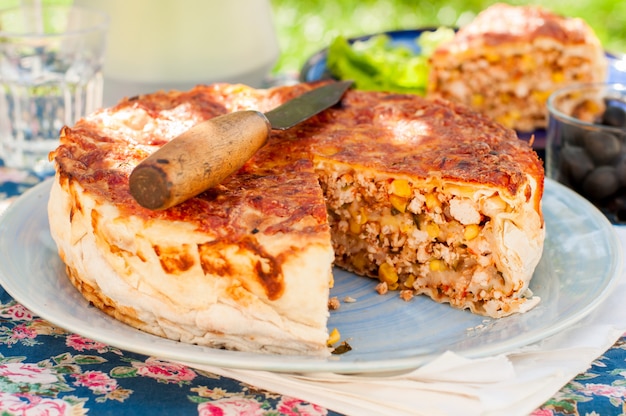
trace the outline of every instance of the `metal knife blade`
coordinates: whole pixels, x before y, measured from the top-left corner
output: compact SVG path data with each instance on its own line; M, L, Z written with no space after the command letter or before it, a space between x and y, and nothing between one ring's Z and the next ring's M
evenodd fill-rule
M315 89L307 92L299 96L264 114L267 118L271 125L272 129L282 130L286 130L315 115L337 103L354 82L352 81L339 81Z
M186 200L220 183L227 177L241 168L267 141L272 129L285 130L317 114L338 102L348 88L352 85L352 81L342 81L328 84L305 93L264 114L253 110L239 111L213 118L198 124L166 144L143 161L133 169L129 178L130 193L139 204L146 208L156 210L166 209Z

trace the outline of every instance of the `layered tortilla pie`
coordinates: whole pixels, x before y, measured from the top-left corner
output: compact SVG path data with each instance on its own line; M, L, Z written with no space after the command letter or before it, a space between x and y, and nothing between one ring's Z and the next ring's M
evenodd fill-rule
M198 122L235 110L253 109L265 112L315 86L309 83L259 90L240 85L215 84L181 92L162 92L126 99L114 107L97 112L62 130L60 146L51 154L57 168L48 206L51 232L73 285L96 306L117 319L148 332L184 342L241 350L286 354L327 355L329 292L333 282L333 265L379 280L378 291L407 300L418 294L485 316L498 317L527 311L540 300L529 291L529 282L543 250L544 226L540 205L544 179L541 161L526 142L518 140L514 132L462 106L413 96L348 90L341 103L287 131L274 131L268 143L240 170L218 186L167 210L153 211L140 207L129 194L128 177L133 168L155 150ZM400 302L399 307L414 308L416 303Z
M488 115L505 126L524 132L529 132L546 126L547 114L545 105L548 97L556 88L578 82L605 82L607 75L607 59L600 42L591 27L583 19L560 16L539 6L515 6L504 4L496 4L481 12L472 22L459 30L453 40L441 44L430 57L431 68L428 89L429 97L443 98L467 105Z

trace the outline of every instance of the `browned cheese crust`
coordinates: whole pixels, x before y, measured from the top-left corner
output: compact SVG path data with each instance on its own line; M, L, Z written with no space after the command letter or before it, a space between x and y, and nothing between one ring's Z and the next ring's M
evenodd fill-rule
M113 316L143 330L182 341L236 349L286 353L326 354L328 301L333 253L338 266L385 281L388 269L399 275L403 299L420 292L459 308L491 316L522 312L535 305L526 289L541 252L544 231L540 205L543 188L543 168L535 152L513 132L464 107L444 101L431 101L412 95L349 91L340 104L289 130L273 133L268 143L243 168L220 185L165 211L150 211L139 206L129 194L128 177L134 167L155 150L196 123L232 111L248 109L267 111L317 85L308 83L259 91L242 85L215 84L181 92L158 93L126 99L113 108L102 110L62 131L61 145L52 155L58 169L49 204L51 231L74 284L97 306ZM396 232L420 243L410 247L414 254L401 257L397 244L374 244L374 231L384 240L383 217L391 212L396 221L409 221L413 226ZM470 260L469 243L457 239L469 228L487 236L476 239L482 261ZM441 233L428 238L426 230L431 221L451 236L447 242ZM460 275L451 266L465 259L459 288L450 283ZM359 229L347 226L352 208L358 210ZM428 271L434 257L443 263L439 271ZM451 249L440 255L443 245L460 246L458 253ZM515 248L509 253L501 246L512 240ZM428 194L437 198L436 207L430 205ZM495 220L502 212L507 219ZM385 289L399 289L391 283Z
M487 114L505 126L521 131L530 131L546 126L545 104L549 94L557 88L575 82L604 82L607 74L607 62L600 42L589 25L583 19L563 17L539 6L513 6L505 4L496 4L481 12L472 22L459 30L453 40L443 44L435 51L430 60L431 68L429 90L431 96L449 99L466 104Z

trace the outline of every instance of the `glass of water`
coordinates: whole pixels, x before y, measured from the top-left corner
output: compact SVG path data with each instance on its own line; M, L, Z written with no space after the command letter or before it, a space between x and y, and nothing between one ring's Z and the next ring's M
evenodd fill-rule
M30 170L43 176L53 173L53 165L48 160L48 153L58 146L60 129L65 125L72 126L77 120L102 106L103 86L102 68L104 60L109 19L105 13L82 7L33 5L0 10L0 157L7 167Z

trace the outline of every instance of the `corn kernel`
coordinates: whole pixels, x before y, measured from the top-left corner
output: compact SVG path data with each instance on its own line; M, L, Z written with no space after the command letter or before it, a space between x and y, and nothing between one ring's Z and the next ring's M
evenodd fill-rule
M443 271L448 270L444 261L440 259L434 259L429 262L429 269L432 271Z
M508 115L500 115L502 116L498 116L495 118L497 122L508 128L512 128L512 121Z
M351 216L349 223L349 227L350 231L354 234L359 234L361 231L361 226L367 222L368 218L363 207L357 209L354 204L349 206L348 210Z
M535 101L542 104L546 102L552 91L548 90L546 91L533 91L531 95Z
M403 284L406 288L412 288L415 282L416 277L412 274L410 274L406 279Z
M395 179L390 186L390 190L392 194L404 198L408 198L412 195L412 191L410 186L407 180L401 179Z
M476 224L470 224L464 227L464 236L465 240L471 240L477 237L479 233L480 229L478 225Z
M494 63L500 60L500 56L498 54L494 53L486 53L485 56L486 60L491 63Z
M402 223L399 228L400 232L405 233L407 233L414 229L415 225L411 222L404 222L406 223Z
M340 333L337 328L333 328L331 332L327 341L327 345L330 346L331 346L336 343L340 340Z
M365 268L366 263L366 259L365 254L361 253L359 253L351 257L351 262L353 267L358 271L363 271Z
M394 267L388 263L384 263L380 265L378 272L379 281L387 283L388 286L398 282L398 275Z
M359 215L357 219L357 220L361 225L366 223L368 219L364 208L362 206L359 211Z
M553 73L551 77L553 82L555 83L559 83L563 82L565 78L563 72L559 71L554 73Z
M430 222L426 224L425 230L431 239L432 238L437 238L440 234L440 228L436 223Z
M519 111L515 110L511 110L511 111L503 115L496 117L496 121L505 126L506 127L512 128L515 121L519 120L521 118L521 114Z
M476 107L482 106L484 103L484 99L483 95L476 93L471 96L471 106Z
M349 222L349 226L350 232L357 235L360 234L361 230L361 225L355 218L351 218Z
M356 219L359 223L360 224L365 224L367 221L367 215L365 215L365 208L362 207L361 204L356 201L354 201L349 205L348 206L348 211L352 217L352 218L356 218Z
M536 68L537 64L534 58L529 55L524 55L521 57L521 61L520 65L522 69L527 70L531 70L535 68Z
M388 285L388 290L397 290L399 287L399 283L397 282L393 283Z
M389 196L390 204L398 211L402 213L403 213L407 210L406 209L408 202L406 198L398 196L394 194L393 194Z
M594 114L599 112L602 110L602 106L596 101L592 100L587 100L585 103L585 108L590 112Z
M427 193L425 196L425 200L426 206L430 212L436 209L441 207L440 201L437 198L435 194L431 193Z

